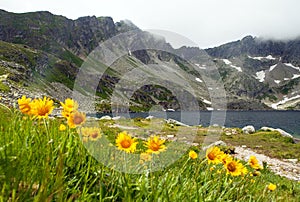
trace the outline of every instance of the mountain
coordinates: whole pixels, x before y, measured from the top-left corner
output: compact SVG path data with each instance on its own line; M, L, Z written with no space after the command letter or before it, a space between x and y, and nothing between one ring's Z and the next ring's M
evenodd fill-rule
M300 75L300 39L285 41L268 40L247 36L240 40L204 50L193 47L182 47L176 50L162 38L143 31L129 21L114 22L111 17L103 17L87 16L72 20L62 16L54 15L46 11L17 14L0 10L0 90L1 102L8 105L14 105L17 99L23 94L32 97L46 95L53 97L57 102L71 96L75 80L82 66L98 47L102 43L126 33L131 32L137 33L135 38L131 36L120 40L120 47L111 46L109 50L118 55L119 48L127 46L131 48L111 65L101 64L106 70L100 80L94 93L97 111L108 112L113 108L119 111L125 110L119 103L129 103L131 111L143 111L167 109L181 110L184 102L187 110L204 109L223 109L225 106L213 106L212 101L219 96L227 102L227 108L235 110L276 109L299 109L300 103L299 87ZM226 97L218 95L218 87L210 88L209 82L222 84L226 92ZM97 81L95 70L90 68L91 72L86 75L88 84ZM175 93L188 95L192 88L198 106L196 108L190 96L177 96ZM132 81L124 79L124 75L135 70L137 72L132 78L137 79ZM155 84L156 79L174 81L170 83ZM135 86L137 81L150 81L142 86ZM154 48L136 49L134 47L142 47L146 45ZM119 95L116 100L112 101L115 92ZM120 91L115 91L121 82ZM82 89L83 94L89 94L88 90L84 93ZM137 87L133 92L132 86ZM220 77L216 76L216 69Z
M299 99L300 63L300 38L288 41L284 41L268 40L247 36L240 40L225 44L214 48L206 49L207 53L217 62L226 88L229 94L233 96L237 95L246 97L267 105L275 109L289 109L298 108Z

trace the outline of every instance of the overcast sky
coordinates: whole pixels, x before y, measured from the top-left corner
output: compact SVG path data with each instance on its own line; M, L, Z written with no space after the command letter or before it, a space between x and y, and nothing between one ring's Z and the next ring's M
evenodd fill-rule
M0 8L12 12L25 12L45 10L49 11L55 14L62 15L72 19L76 19L82 16L111 16L116 21L127 19L131 21L142 29L158 29L165 30L179 34L195 42L199 47L204 48L216 46L231 41L239 39L249 34L254 36L269 37L280 39L292 38L300 36L300 0L186 0L182 1L176 0L88 0L81 1L71 0L0 0Z

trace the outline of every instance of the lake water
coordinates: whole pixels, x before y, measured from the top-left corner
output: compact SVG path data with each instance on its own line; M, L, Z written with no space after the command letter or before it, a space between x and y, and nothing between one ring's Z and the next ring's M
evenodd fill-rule
M257 130L264 126L275 128L280 128L291 134L295 137L300 138L300 111L225 111L213 111L215 112L207 111L202 111L198 112L187 112L183 113L179 112L160 112L138 113L133 113L127 114L119 113L118 115L132 118L139 117L146 117L150 115L166 119L169 118L175 119L188 125L198 125L207 126L215 124L221 125L227 127L236 127L241 128L247 125L253 125L255 128Z

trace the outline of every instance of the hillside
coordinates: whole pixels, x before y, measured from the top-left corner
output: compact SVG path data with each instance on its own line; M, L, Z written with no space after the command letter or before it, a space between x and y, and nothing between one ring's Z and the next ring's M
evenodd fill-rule
M257 38L253 38L252 36L247 36L241 40L222 45L222 46L209 49L206 50L208 54L215 58L215 60L219 65L221 74L226 88L231 95L245 96L251 99L257 100L275 109L289 109L298 108L299 98L300 56L300 39L296 39L291 41L281 41L265 40Z
M164 110L168 109L177 110L183 109L180 103L188 103L187 110L203 109L224 109L218 105L214 106L212 94L219 91L210 87L206 81L213 81L213 83L221 83L226 92L225 100L228 109L241 110L284 109L299 109L300 97L299 91L300 71L300 39L282 42L280 41L266 40L249 36L237 41L203 51L193 47L182 47L174 50L163 38L159 38L143 31L129 21L114 22L112 18L91 16L83 17L73 20L60 16L54 15L46 11L18 14L0 10L0 90L1 102L8 105L13 105L22 94L32 97L46 95L53 97L58 101L71 96L77 74L80 68L90 53L97 48L99 44L128 31L134 31L139 34L139 38L129 38L123 42L132 47L150 44L161 49L150 49L130 51L114 62L105 72L99 82L95 93L96 110L102 112L110 112L113 105L128 103L131 111ZM192 89L196 98L198 106L188 105L192 102L187 96L176 97L170 86L164 85L146 84L131 92L134 82L128 82L122 87L115 104L111 100L112 94L125 73L137 69L140 73L134 76L142 78L150 75L154 78L161 79L167 78L173 82L177 89L182 89L181 93L188 92ZM220 78L214 72L213 65L219 71ZM145 66L152 67L146 71ZM117 106L121 112L124 108ZM186 81L189 85L185 85L182 81ZM90 78L96 75L91 73Z

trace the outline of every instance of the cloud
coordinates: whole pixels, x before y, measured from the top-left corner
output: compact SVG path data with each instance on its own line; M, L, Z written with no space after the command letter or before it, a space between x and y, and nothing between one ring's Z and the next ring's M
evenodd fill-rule
M219 0L187 0L183 1L179 0L168 1L156 0L149 1L141 0L114 0L110 1L98 0L73 1L67 0L62 1L58 0L29 0L25 1L13 0L2 0L0 3L0 8L13 12L25 12L43 10L47 10L55 14L62 15L74 19L83 16L91 15L100 16L111 16L116 21L127 19L131 20L134 24L143 29L159 29L174 32L184 36L195 42L202 48L214 46L230 41L242 38L243 36L251 34L257 36L270 37L280 39L294 38L300 35L300 13L298 10L300 7L300 1L296 0Z

